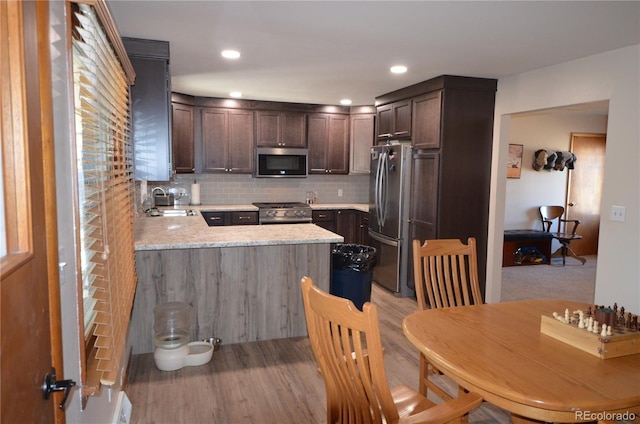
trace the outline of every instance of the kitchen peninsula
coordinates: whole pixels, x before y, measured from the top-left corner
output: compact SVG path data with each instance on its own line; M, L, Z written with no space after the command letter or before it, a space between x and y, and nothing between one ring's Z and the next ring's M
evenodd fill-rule
M139 217L135 224L135 250L138 281L130 328L130 343L134 354L153 352L153 309L158 304L171 301L182 301L192 305L192 339L197 340L208 337L218 337L226 344L306 335L306 326L299 284L302 275L312 276L324 290L328 290L330 279L330 244L344 241L343 237L313 224L249 225L208 227L199 210L212 208L199 207L196 216L166 217Z

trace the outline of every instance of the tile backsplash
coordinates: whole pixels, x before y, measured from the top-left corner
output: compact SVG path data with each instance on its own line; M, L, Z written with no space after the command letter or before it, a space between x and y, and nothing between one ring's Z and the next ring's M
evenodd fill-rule
M315 191L318 195L318 203L368 203L369 174L341 175L310 175L306 178L254 178L250 175L242 174L181 174L174 176L171 182L148 182L148 188L159 187L172 191L185 191L189 194L192 183L196 180L201 186L200 191L201 205L212 205L247 204L255 202L283 202L296 201L305 202L307 191ZM182 202L188 204L188 194ZM343 196L338 196L341 189Z

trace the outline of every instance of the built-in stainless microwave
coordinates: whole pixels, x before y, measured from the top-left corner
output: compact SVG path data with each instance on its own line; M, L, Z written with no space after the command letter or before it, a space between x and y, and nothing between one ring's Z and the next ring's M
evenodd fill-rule
M306 177L308 164L308 149L300 148L270 148L258 147L255 151L255 168L254 177Z

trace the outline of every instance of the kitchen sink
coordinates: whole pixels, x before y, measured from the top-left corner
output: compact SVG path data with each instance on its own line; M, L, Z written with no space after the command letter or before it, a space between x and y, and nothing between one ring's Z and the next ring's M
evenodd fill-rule
M147 211L147 215L152 217L159 216L165 216L169 217L180 216L196 216L197 214L194 209L161 209L153 208Z

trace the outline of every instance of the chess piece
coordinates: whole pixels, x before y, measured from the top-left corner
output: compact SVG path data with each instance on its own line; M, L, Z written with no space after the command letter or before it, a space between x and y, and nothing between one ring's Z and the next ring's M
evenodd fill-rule
M611 326L607 327L607 336L611 336L612 334Z
M596 334L598 333L598 321L595 321L594 319L593 324L592 332Z
M609 326L606 325L608 324L602 324L602 329L600 334L602 337L606 337Z

